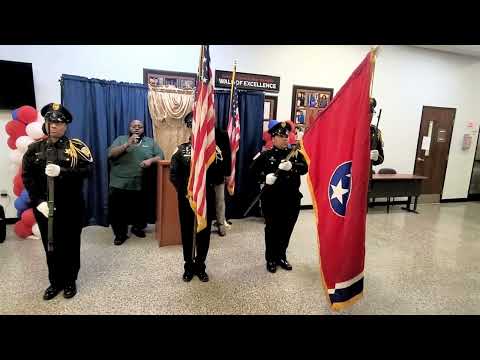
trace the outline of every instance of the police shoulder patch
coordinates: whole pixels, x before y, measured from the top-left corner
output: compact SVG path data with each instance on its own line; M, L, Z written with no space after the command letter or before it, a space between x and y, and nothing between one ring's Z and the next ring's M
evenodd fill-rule
M70 142L70 150L71 152L75 152L78 156L84 160L89 162L93 162L93 158L90 150L86 144L80 140L78 139L71 139Z

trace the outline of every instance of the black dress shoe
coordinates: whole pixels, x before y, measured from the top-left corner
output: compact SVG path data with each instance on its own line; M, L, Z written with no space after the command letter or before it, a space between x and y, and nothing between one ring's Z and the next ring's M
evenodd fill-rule
M141 229L136 228L132 227L131 232L135 235L140 238L145 238L146 236L145 232Z
M116 237L114 240L114 245L121 245L129 238L126 236L122 237Z
M276 262L270 261L268 262L267 263L267 270L272 273L275 273L277 269L277 265Z
M75 296L77 292L76 285L74 282L73 284L69 284L65 286L64 291L64 295L63 293L64 298L71 298Z
M197 275L200 280L200 281L204 282L208 282L209 280L208 274L204 271L206 270L202 270L197 272Z
M183 275L183 281L188 282L189 282L193 279L194 273L194 272L189 270L185 270L184 274Z
M56 287L51 285L45 291L43 297L44 300L50 300L57 296L60 292L62 290L60 287Z
M292 266L291 265L287 260L281 259L277 261L281 268L282 268L289 271L292 270Z

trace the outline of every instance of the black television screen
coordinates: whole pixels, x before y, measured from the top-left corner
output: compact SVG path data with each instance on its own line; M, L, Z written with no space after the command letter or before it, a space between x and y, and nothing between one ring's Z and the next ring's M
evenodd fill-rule
M17 62L0 60L0 109L7 109L12 110L24 105L28 105L36 107L34 85L33 79L32 64L28 63Z

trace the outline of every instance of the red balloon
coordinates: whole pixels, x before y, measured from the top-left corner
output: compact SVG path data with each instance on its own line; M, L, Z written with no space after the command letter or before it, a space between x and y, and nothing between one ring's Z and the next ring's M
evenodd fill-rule
M37 114L38 114L36 109L30 106L25 105L17 109L17 118L18 120L26 125L37 120Z
M14 134L15 130L15 129L17 125L15 125L16 121L14 120L10 120L10 121L6 123L5 128L6 133L11 136Z
M14 183L14 187L13 189L16 196L20 196L20 193L24 190L24 186L23 181L21 174L16 173L18 174L16 175L15 176L13 182Z
M293 121L290 120L286 121L286 122L290 124L292 131L289 133L288 142L291 145L296 144L296 127Z
M14 193L17 197L20 196L20 195L24 189L24 187L20 184L14 184L13 191Z
M16 140L15 138L10 136L7 141L7 144L9 148L13 150L17 149L16 144Z
M31 208L24 211L21 216L21 220L25 225L26 227L30 228L34 227L33 226L36 222L36 220L34 216L33 209Z
M263 147L263 149L269 149L273 146L272 142L272 137L268 131L264 131L263 134L263 139L265 143Z
M5 127L5 131L13 138L16 140L18 137L27 135L26 132L26 125L23 123L19 121L12 120L7 123Z
M31 227L26 226L26 224L21 220L14 225L14 230L17 236L18 236L21 238L25 238L33 234L32 231Z

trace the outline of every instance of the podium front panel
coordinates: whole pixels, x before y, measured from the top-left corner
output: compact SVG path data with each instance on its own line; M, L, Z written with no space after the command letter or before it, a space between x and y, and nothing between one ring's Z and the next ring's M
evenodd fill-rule
M178 208L177 193L175 188L169 180L170 170L170 161L166 160L158 161L158 176L157 199L156 239L159 241L159 247L171 245L181 245L181 235Z

